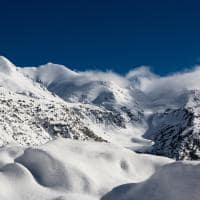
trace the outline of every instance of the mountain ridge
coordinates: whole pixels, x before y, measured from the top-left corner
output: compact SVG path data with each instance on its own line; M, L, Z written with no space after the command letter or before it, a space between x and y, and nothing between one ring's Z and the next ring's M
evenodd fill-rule
M199 108L200 104L199 91L196 83L189 81L187 89L187 82L182 86L178 81L182 81L184 77L194 77L198 76L199 71L197 67L194 72L188 72L181 74L165 77L160 77L152 73L148 68L144 67L138 68L130 72L124 77L111 72L100 72L96 71L80 72L75 72L64 66L50 63L38 67L33 67L23 68L17 67L5 58L1 57L0 61L1 69L6 71L5 75L0 73L1 77L0 85L7 90L1 90L2 98L9 100L10 102L8 113L13 116L12 106L14 109L18 103L14 100L26 101L24 97L32 98L32 109L29 100L25 103L25 109L18 107L17 109L29 113L36 108L45 112L49 109L45 106L56 107L56 104L63 105L56 111L51 111L58 116L52 122L50 119L53 115L45 122L45 117L35 124L41 128L43 133L49 135L49 140L57 136L81 139L92 139L102 141L112 142L140 152L148 152L166 156L176 159L193 159L188 155L195 150L184 145L193 145L193 131L195 134L195 141L199 139ZM184 132L185 128L193 130L184 136L184 142L177 140L174 147L174 142L173 135L177 137ZM68 120L70 115L79 120L74 124L80 124L79 128L75 132L68 128L75 122ZM191 114L189 118L192 123L183 125L185 119L181 117L186 112ZM197 143L194 157L198 159L198 155L199 144ZM35 123L38 116L30 118L30 123ZM61 123L56 123L62 119L61 114L68 119ZM71 114L63 113L62 108L69 110ZM183 150L190 151L184 153L179 149L183 146ZM10 117L15 121L9 122L12 125L17 119ZM171 145L175 150L170 153ZM173 87L172 82L179 83ZM21 130L23 136L25 137L25 131ZM198 89L191 89L191 82L193 87ZM19 96L15 99L15 93ZM3 103L1 109L5 109ZM37 102L40 102L39 108ZM169 120L170 117L175 120ZM19 112L19 117L22 117ZM30 128L32 126L26 125ZM164 84L165 82L170 84Z

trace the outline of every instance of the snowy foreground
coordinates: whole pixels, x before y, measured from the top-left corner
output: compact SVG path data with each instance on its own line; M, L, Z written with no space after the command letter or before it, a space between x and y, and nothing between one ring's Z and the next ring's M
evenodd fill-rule
M176 162L167 158L148 155L137 154L127 149L106 143L88 142L73 141L69 139L58 139L47 144L36 148L25 148L14 146L9 146L1 148L0 153L0 199L5 200L31 200L35 199L50 200L62 200L66 199L75 200L85 199L120 200L138 199L159 200L167 200L171 199L176 200L186 200L190 199L195 200L199 199L200 192L198 187L200 175L200 168L198 162ZM117 187L114 191L112 187Z
M147 180L143 182L139 183L124 184L114 189L109 193L102 198L102 200L143 200L190 200L188 199L194 200L198 200L200 195L199 187L200 169L200 162L176 162L171 164L170 164L163 167L159 170Z
M157 158L154 156L138 155L128 150L112 145L104 143L84 142L73 141L65 139L59 139L59 140L51 142L41 147L24 149L20 147L13 146L9 146L1 149L0 162L1 166L0 187L0 199L56 199L99 199L114 187L126 183L144 181L163 165L172 162L170 159L164 158Z

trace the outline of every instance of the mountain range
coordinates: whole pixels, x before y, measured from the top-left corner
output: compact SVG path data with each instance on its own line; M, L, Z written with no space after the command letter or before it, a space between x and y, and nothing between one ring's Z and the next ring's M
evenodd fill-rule
M162 177L163 172L169 175L172 179L170 170L177 175L177 181L174 185L179 184L181 181L176 171L186 172L189 182L194 180L192 173L193 167L196 175L199 170L198 164L200 157L200 68L196 67L192 70L162 77L151 72L149 68L144 66L131 70L127 75L120 75L110 71L85 71L80 72L71 70L65 66L51 63L35 67L25 67L17 66L1 55L0 60L0 134L1 155L0 162L0 199L57 199L125 199L147 199L149 193L152 200L161 199L160 194L154 193L153 185L161 183L160 190L167 195L164 199L169 199L177 195L176 200L186 198L179 194L185 186L181 186L177 189L177 193L169 193L170 187L164 187L167 177ZM16 181L24 186L19 187L14 184L12 177L16 177ZM197 200L199 193L191 199ZM8 188L15 188L10 194ZM119 185L131 182L135 183L119 186ZM113 192L111 188L118 186ZM142 196L145 190L147 196ZM98 166L94 166L97 162ZM97 173L101 173L102 177Z

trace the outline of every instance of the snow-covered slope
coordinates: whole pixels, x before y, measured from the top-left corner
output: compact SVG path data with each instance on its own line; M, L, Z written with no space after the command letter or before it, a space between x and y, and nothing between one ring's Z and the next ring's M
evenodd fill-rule
M172 162L172 160L165 158L161 158L149 155L139 155L121 147L106 143L86 142L74 141L67 139L58 139L60 140L53 141L41 147L24 149L20 147L12 146L5 147L0 149L0 199L5 200L9 200L13 199L18 200L29 200L38 199L45 200L68 199L72 200L85 199L99 199L114 187L121 184L144 181L163 165Z
M131 86L129 82L124 80L125 79L114 74L98 72L75 72L61 65L57 65L50 63L36 68L29 67L27 68L20 68L19 70L26 76L44 85L50 91L56 94L65 100L69 102L77 103L92 104L104 107L110 110L116 110L120 112L124 112L122 107L127 107L130 111L134 111L137 116L137 113L141 112L141 108L137 99L134 94L137 92L134 88L130 89Z
M130 140L135 137L133 137L131 132L133 128L134 124L141 123L142 117L142 112L138 108L130 110L125 106L121 107L112 102L113 107L106 108L101 101L98 105L88 101L89 104L75 101L74 103L67 103L57 96L48 91L47 86L57 84L63 80L70 80L80 75L62 66L53 64L48 64L39 68L31 68L32 79L20 71L30 71L30 69L26 68L22 70L3 57L0 57L0 77L1 75L0 84L0 127L1 131L0 140L0 144L3 145L9 143L17 143L21 145L37 145L45 143L57 137L64 137L83 140L88 139L113 142L127 146L143 146L143 144L134 143ZM141 127L137 132L141 135ZM99 87L99 81L95 87ZM84 93L84 89L83 92L79 91L81 95ZM92 94L95 90L89 92ZM144 138L142 141L146 141Z
M200 158L200 97L200 91L186 91L185 93L181 94L182 100L185 103L175 108L170 108L162 112L156 113L152 115L149 119L149 128L145 135L145 137L154 141L155 142L150 153L167 156L178 160L187 159L192 160L196 160Z
M50 63L46 64L39 67L34 67L18 68L19 71L21 71L30 78L37 81L42 83L48 87L52 85L57 84L65 80L69 80L77 77L78 75L79 74L75 72L65 67L66 66Z
M124 79L110 73L104 73L96 72L91 76L92 72L75 72L63 66L50 63L36 68L32 67L20 68L18 66L17 70L35 83L36 82L56 94L64 100L73 104L80 112L79 119L84 118L83 122L84 126L92 130L94 134L110 142L113 142L133 149L144 148L142 147L151 145L151 142L141 137L146 127L143 115L143 110L139 102L140 97L142 94L131 86L128 81L124 81Z
M152 176L147 180L143 182L139 183L135 183L122 185L114 189L109 193L102 198L101 200L148 200L186 200L190 199L195 200L199 200L200 193L199 189L200 167L200 162L176 162L171 164L166 165L159 170Z
M15 65L10 62L9 60L2 56L0 56L0 86L8 89L19 94L23 94L25 95L34 97L39 98L51 98L53 97L48 90L42 87L37 83L32 81L32 80L25 77L22 73L18 72L18 71Z
M144 139L140 139L143 129L140 127L134 127L135 120L134 116L129 113L123 116L121 112L107 110L104 108L93 105L73 103L68 103L57 97L52 96L52 98L35 98L13 92L3 87L0 87L0 127L1 131L0 140L0 145L4 145L10 143L16 143L22 145L40 145L58 137L62 137L74 139L87 140L89 139L97 141L106 141L131 147L140 148L147 144L148 140ZM135 142L132 141L135 137ZM132 132L135 132L134 136Z

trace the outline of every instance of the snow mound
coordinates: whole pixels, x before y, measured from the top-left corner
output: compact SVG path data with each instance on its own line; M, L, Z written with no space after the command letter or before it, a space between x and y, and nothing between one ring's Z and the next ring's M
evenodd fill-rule
M11 200L11 199L22 200L43 199L41 200L72 199L76 200L83 199L99 199L114 187L121 184L144 181L163 165L172 162L170 159L148 155L139 155L126 149L111 144L92 142L83 142L66 139L59 139L37 148L28 148L24 150L19 147L8 146L0 149L0 199Z
M200 162L176 162L171 164L165 165L146 181L140 183L126 184L118 187L114 189L109 193L102 198L102 200L136 200L140 199L145 200L186 200L190 199L195 200L199 200L200 194L199 188L200 170Z

